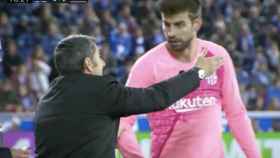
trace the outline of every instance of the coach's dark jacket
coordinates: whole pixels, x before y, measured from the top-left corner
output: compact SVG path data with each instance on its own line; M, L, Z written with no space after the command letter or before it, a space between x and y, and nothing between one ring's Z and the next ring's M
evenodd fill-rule
M182 73L176 77L157 84L146 89L126 88L111 78L102 76L95 76L83 74L73 74L56 78L52 83L46 95L40 100L35 119L35 126L36 148L37 157L42 158L114 158L114 154L118 127L120 117L135 114L144 113L162 110L199 86L199 80L196 67L193 70Z
M11 152L9 148L5 147L0 147L0 158L12 158Z

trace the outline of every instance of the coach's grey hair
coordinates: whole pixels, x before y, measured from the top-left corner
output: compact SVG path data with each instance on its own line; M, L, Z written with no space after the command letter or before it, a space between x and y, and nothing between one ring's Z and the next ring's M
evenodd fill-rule
M92 57L92 52L93 54L96 50L96 45L95 38L85 35L71 35L61 40L57 45L55 49L54 61L57 71L62 75L73 73L82 72L83 68L84 59L87 57Z

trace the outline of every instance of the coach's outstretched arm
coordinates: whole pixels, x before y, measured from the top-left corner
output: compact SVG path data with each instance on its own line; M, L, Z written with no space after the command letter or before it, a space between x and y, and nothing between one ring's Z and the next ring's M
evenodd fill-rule
M176 76L169 79L153 85L147 88L132 88L124 87L116 82L111 82L109 86L105 86L108 88L104 92L104 94L109 93L114 94L111 100L107 101L112 103L104 104L106 105L111 105L109 109L109 113L114 116L125 116L135 114L152 112L162 110L169 106L176 101L199 86L200 80L211 74L217 70L221 65L223 63L223 59L220 57L208 57L202 56L198 58L198 59L196 64L194 68L186 72L182 72Z

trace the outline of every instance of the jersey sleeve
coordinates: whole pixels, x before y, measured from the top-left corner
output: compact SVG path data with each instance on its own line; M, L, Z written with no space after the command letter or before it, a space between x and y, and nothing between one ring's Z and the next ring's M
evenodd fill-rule
M136 120L136 115L131 115L133 116L125 117L121 118L120 123L119 130L120 134L118 138L118 141L117 146L124 158L132 158L130 157L137 158L143 158L139 144L137 142L136 136L132 129L134 124ZM150 64L142 60L143 61L137 61L132 68L128 77L128 79L126 83L126 86L130 87L139 88L144 88L149 86L154 83L153 71L152 64Z
M229 124L231 131L241 147L245 154L247 158L261 158L260 153L257 147L255 136L250 119L248 117L246 109L240 95L238 84L232 60L227 51L223 48L221 48L221 51L223 51L225 55L224 58L225 58L224 67L224 76L222 88L222 106Z

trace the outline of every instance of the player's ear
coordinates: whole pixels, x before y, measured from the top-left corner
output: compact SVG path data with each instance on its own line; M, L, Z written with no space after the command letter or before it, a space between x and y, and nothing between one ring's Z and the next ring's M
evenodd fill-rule
M202 19L200 18L195 18L193 21L193 30L194 32L198 32L202 26Z

